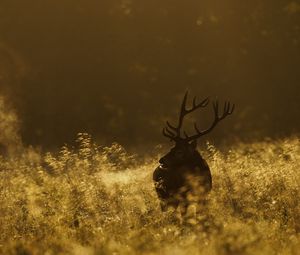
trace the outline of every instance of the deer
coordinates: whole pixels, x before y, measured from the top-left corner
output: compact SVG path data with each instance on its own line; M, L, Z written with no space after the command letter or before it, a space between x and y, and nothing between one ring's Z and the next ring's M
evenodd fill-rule
M206 98L197 104L197 97L193 98L192 108L187 108L188 90L184 96L182 102L177 126L173 125L168 121L162 131L163 136L167 137L171 141L175 143L174 147L164 156L159 161L159 165L153 173L154 186L160 202L160 207L163 212L167 211L170 207L176 210L179 206L182 215L185 215L191 202L190 194L192 193L200 197L205 198L212 189L212 177L210 169L207 163L197 149L197 140L201 137L211 132L217 125L221 121L233 113L235 106L228 101L224 103L223 111L221 116L219 112L219 103L217 99L212 103L214 114L214 119L210 127L205 130L200 130L195 122L194 124L195 134L189 136L182 128L185 117L200 108L205 108L209 103L209 98Z

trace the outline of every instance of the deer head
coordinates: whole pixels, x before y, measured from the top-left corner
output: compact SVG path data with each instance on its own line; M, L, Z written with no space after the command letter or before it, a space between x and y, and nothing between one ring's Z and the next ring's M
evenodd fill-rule
M179 120L177 126L172 125L167 120L166 125L167 125L163 130L163 135L171 140L175 142L175 145L168 154L161 158L159 162L162 166L183 165L190 165L200 155L196 149L197 145L197 139L207 134L212 131L219 122L229 115L233 113L235 105L231 105L230 102L224 102L223 112L220 116L219 109L219 104L217 99L213 103L214 117L214 121L208 129L200 131L195 122L194 124L195 134L190 136L184 131L182 131L182 127L185 116L193 112L199 108L205 108L209 103L208 97L199 103L198 104L195 96L194 98L192 107L188 109L186 106L188 94L188 92L186 92L183 99L179 116Z

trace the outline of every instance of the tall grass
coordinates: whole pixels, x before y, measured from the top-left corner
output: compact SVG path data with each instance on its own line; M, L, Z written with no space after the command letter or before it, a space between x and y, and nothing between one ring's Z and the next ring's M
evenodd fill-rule
M279 141L268 141L249 144L237 143L225 154L208 143L203 154L211 168L213 179L213 190L209 196L209 202L206 209L202 211L201 220L192 221L188 224L181 224L172 210L162 214L152 181L152 173L157 164L157 157L146 157L141 159L136 155L129 155L121 145L114 144L110 147L101 147L95 144L88 134L79 134L76 147L64 146L58 154L49 153L43 154L29 148L24 150L22 154L14 158L0 158L0 254L7 254L130 254L203 254L233 255L246 254L300 254L300 143L298 138L290 138Z

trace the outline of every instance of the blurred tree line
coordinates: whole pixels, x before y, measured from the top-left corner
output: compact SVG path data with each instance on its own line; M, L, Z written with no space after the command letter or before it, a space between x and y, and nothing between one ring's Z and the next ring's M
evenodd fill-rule
M89 132L104 144L116 141L129 146L141 144L162 142L161 129L166 118L176 120L180 101L186 89L202 98L208 96L231 100L237 104L236 114L219 126L212 135L216 142L236 136L245 139L258 139L265 136L275 137L300 132L299 112L300 50L300 1L255 0L246 2L234 0L223 1L195 0L182 1L178 0L152 1L122 0L75 0L45 1L31 0L24 1L2 0L0 4L0 92L7 96L19 115L21 122L21 133L25 143L53 147L74 140L75 134L82 131ZM194 117L204 127L211 121L212 109L206 109Z

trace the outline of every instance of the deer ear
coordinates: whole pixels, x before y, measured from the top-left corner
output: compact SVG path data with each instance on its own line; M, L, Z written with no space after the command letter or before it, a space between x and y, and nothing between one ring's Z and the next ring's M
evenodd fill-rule
M193 140L190 144L194 150L195 149L197 148L197 140Z

